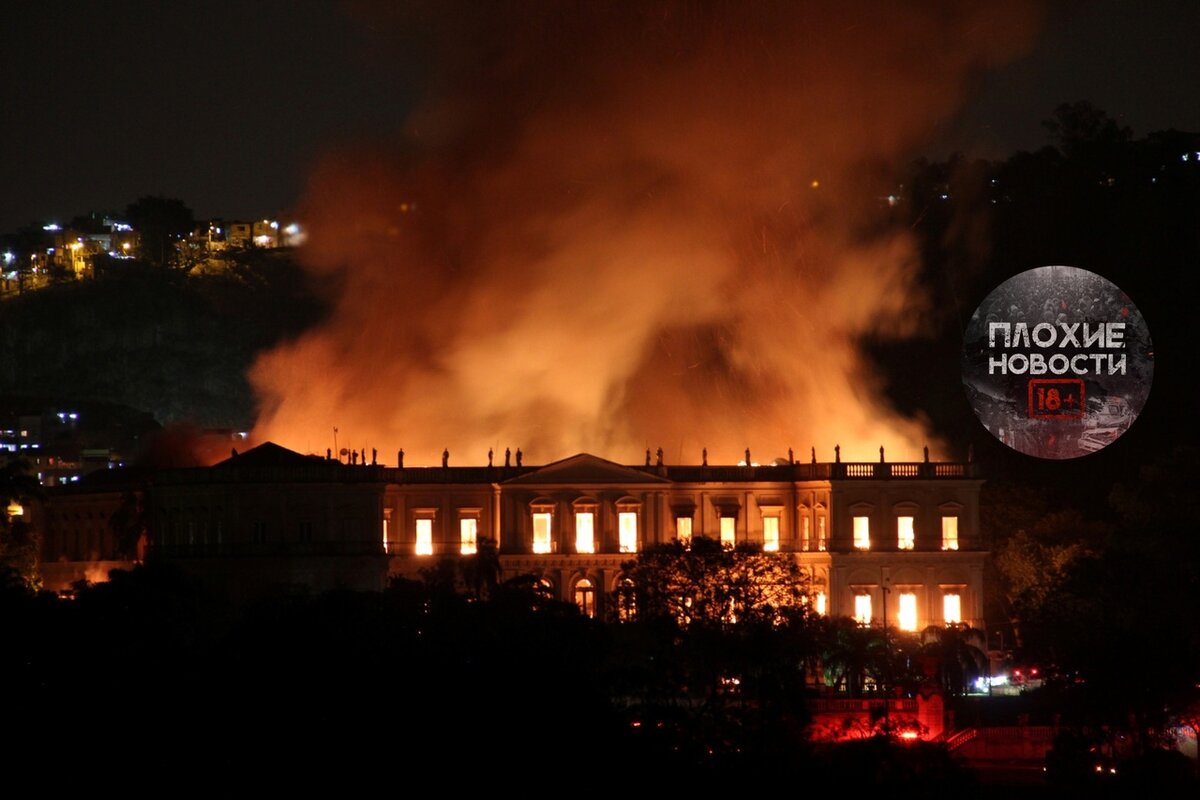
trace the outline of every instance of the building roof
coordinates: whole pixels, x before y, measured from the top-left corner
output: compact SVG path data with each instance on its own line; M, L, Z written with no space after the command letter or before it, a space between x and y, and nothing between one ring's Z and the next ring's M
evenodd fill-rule
M582 453L544 466L505 481L508 485L618 483L622 484L669 483L669 480L654 473L621 465L586 453Z
M295 466L305 466L324 461L323 457L311 455L304 455L268 441L240 454L235 448L231 457L220 462L214 466L218 467L235 466L258 467Z

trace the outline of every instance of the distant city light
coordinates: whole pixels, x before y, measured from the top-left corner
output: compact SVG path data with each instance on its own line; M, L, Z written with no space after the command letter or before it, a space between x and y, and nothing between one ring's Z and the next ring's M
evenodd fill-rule
M43 226L43 230L48 231L60 231L61 227L54 223L50 223ZM1185 159L1186 161L1186 154Z

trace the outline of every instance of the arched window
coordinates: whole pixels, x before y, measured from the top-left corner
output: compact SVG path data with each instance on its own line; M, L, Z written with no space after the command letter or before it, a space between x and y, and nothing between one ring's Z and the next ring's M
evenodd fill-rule
M573 592L573 601L580 609L583 614L588 617L594 617L596 609L595 591L594 586L590 580L584 578L576 581Z

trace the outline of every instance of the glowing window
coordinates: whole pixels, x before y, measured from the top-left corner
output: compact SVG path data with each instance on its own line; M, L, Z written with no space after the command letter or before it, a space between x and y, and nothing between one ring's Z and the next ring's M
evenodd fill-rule
M575 584L574 593L574 601L584 615L588 617L595 617L595 596L593 584L587 579L581 579Z
M690 516L676 516L676 538L685 545L690 545L692 537L692 528L693 518Z
M857 623L861 625L870 625L872 618L872 603L871 596L865 593L855 594L854 607L854 618Z
M869 517L865 516L855 516L853 519L853 545L855 549L864 550L870 549L870 534Z
M617 614L619 622L628 622L636 619L636 604L635 583L631 578L623 577L617 583Z
M958 550L958 516L942 516L942 550Z
M816 601L815 606L817 614L823 616L827 614L827 601L825 593L822 591L816 592Z
M416 538L415 551L416 555L433 555L432 528L432 519L418 519L415 521L416 527Z
M460 552L464 555L471 555L477 552L478 519L472 517L460 518Z
M899 629L903 631L917 631L917 597L915 593L911 592L902 592L899 596L898 623Z
M807 551L810 549L811 544L810 539L811 535L810 526L810 519L806 513L801 519L801 544L802 550Z
M550 512L536 512L532 514L533 526L533 542L532 549L535 554L543 554L550 553L552 548L552 516Z
M595 549L594 544L594 512L588 511L580 511L575 514L575 549L577 553L593 553Z
M619 531L619 551L623 553L630 553L637 552L638 520L637 512L631 511L623 511L618 513Z
M827 548L827 533L826 518L824 515L820 515L817 520L818 536L817 549L824 552Z
M382 521L382 530L383 548L385 553L389 553L389 536L390 518L386 515Z
M734 546L735 542L735 518L731 516L722 516L720 519L720 540L723 545Z
M949 592L943 595L943 617L946 624L957 624L962 622L961 603L961 595L957 592Z
M903 550L913 550L915 543L914 517L910 516L901 516L897 518L897 548Z
M763 518L764 534L764 539L763 548L764 552L775 552L779 550L780 524L780 518L777 516L767 516Z

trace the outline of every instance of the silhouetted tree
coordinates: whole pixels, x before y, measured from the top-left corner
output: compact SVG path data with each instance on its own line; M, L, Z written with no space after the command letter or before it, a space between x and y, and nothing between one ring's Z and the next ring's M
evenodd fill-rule
M987 658L983 650L985 640L983 632L964 624L930 625L921 634L925 652L937 659L942 688L948 695L959 695L967 692L972 681L984 673L987 666Z
M38 571L40 540L34 527L29 524L26 504L42 495L42 488L36 477L30 474L28 462L23 459L12 459L0 467L0 567L8 568L31 589L41 588Z
M1060 151L1069 158L1096 155L1099 149L1109 150L1130 141L1133 133L1129 127L1119 125L1103 111L1085 100L1073 103L1064 103L1057 106L1051 117L1041 124L1050 134Z
M180 265L176 244L193 230L195 223L193 212L179 199L156 196L143 196L126 207L125 216L138 235L138 257L158 267L170 268Z
M684 627L691 624L728 625L762 619L771 622L781 620L783 608L803 608L810 589L810 576L787 554L764 553L760 546L746 543L732 549L709 537L697 536L688 544L679 541L647 547L635 559L622 565L627 577L633 582L634 602L638 615L671 617Z

